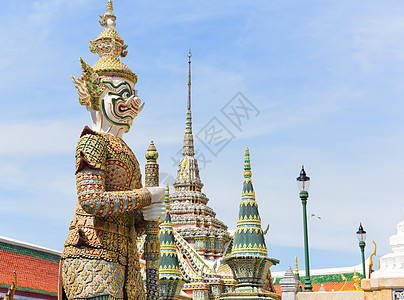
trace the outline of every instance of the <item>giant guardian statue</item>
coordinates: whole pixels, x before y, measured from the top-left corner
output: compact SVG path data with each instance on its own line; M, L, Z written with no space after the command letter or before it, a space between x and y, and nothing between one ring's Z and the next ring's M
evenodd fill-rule
M164 188L156 187L142 187L139 163L132 151L122 139L123 134L129 131L136 116L142 111L143 106L135 90L137 75L120 61L120 57L125 57L127 53L127 46L115 30L116 21L111 0L107 4L107 12L101 16L100 24L105 28L94 41L90 41L90 51L99 55L99 60L91 67L80 58L82 73L81 78L72 77L78 91L80 104L86 107L91 117L91 128L85 127L78 142L75 156L76 160L77 204L74 218L70 225L61 260L61 268L60 285L63 298L72 299L95 299L99 300L126 299L146 299L140 268L136 242L138 237L139 228L145 228L144 223L148 221L162 221L165 215L164 198Z

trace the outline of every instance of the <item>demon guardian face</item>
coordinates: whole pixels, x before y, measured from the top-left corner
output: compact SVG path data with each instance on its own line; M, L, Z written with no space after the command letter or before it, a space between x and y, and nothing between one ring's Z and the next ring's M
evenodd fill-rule
M133 120L138 114L140 110L139 106L141 102L139 98L135 95L134 85L128 81L120 79L114 79L112 80L103 80L102 83L106 88L102 95L100 97L100 108L105 120L110 123L111 126L115 126L121 128L124 132L128 132L133 122Z

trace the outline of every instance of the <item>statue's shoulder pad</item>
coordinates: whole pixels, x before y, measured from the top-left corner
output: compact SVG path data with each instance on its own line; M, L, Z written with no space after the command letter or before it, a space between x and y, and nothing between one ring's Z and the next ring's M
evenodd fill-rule
M106 157L107 147L107 142L104 137L100 134L92 130L86 126L82 133L76 149L76 174L79 170L86 169L99 169L103 170Z
M86 126L85 126L80 136L80 138L84 136L85 135L89 134L94 135L99 135L99 133L96 133L98 132L92 130L90 127Z

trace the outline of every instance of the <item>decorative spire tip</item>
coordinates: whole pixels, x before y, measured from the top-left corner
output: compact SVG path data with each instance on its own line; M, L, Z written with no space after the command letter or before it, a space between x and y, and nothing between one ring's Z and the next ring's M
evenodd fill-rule
M188 83L188 97L187 110L191 111L191 60L192 54L190 49L188 54L189 62L188 60L189 66Z
M156 148L152 140L146 152L145 156L148 161L151 160L157 160L158 156L158 153Z
M164 200L166 207L167 210L169 210L170 206L169 191L169 184L167 184L165 190L165 200Z
M251 178L252 174L251 171L250 156L248 147L247 146L245 151L244 168L244 177L247 178Z
M186 118L186 125L184 138L183 151L183 155L189 155L193 156L194 154L194 148L192 130L192 123L191 102L191 59L190 59L192 55L190 50L189 49L188 58L189 56L189 60L188 87L187 109Z

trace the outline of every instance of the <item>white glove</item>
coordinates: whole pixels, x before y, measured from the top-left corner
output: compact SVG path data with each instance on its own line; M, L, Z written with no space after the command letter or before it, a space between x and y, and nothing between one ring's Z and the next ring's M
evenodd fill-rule
M165 198L165 191L164 187L146 187L146 189L148 189L151 194L151 203L163 203Z
M145 207L141 210L143 214L144 219L147 221L156 221L160 223L161 222L165 219L166 209L165 204L163 203L153 203L150 205Z

